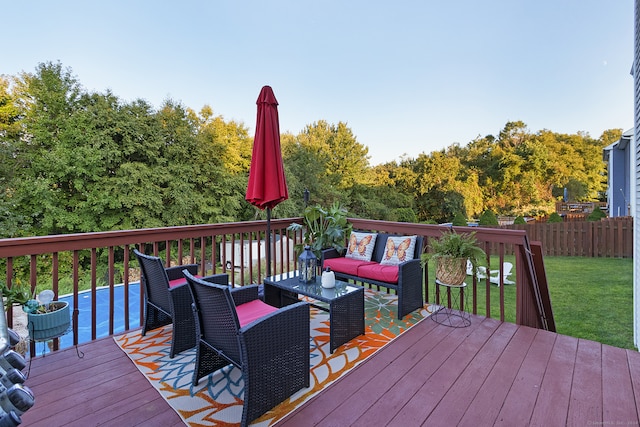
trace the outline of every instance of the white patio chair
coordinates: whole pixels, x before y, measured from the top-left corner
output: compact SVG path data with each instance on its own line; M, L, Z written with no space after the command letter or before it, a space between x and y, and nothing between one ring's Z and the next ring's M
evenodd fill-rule
M486 277L486 267L482 266L477 266L476 269L476 276L478 280L485 279ZM466 274L470 276L473 276L473 267L472 263L468 260L467 261L467 265Z
M503 283L506 285L512 285L516 283L508 278L511 274L513 268L513 264L509 262L503 262ZM496 284L500 287L500 270L490 270L490 282Z

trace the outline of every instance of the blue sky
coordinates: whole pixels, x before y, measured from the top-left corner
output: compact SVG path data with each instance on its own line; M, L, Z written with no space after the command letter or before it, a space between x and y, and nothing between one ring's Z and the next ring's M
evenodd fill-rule
M135 1L2 1L4 45L0 57L0 74L15 75L22 71L33 72L40 62L59 61L72 70L86 90L103 92L108 89L125 101L143 98L157 108L169 97L197 111L206 104L227 120L243 122L254 136L256 100L262 86L271 85L279 102L281 132L297 133L318 120L347 123L360 143L368 146L371 165L439 150L453 143L465 145L480 135L497 134L508 121L522 120L533 133L543 129L564 133L586 132L596 139L608 128L630 129L633 124L633 81L630 73L633 56L633 0L470 0L376 1L227 0Z

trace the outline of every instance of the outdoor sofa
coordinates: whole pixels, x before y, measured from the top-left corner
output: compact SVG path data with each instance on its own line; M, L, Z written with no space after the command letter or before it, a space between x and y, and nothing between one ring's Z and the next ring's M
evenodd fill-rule
M402 318L413 311L422 307L424 303L422 288L423 271L420 261L420 257L423 247L423 238L419 236L403 236L392 234L363 231L354 231L351 235L345 253L341 254L335 249L327 249L322 251L321 265L325 270L328 266L335 274L337 279L364 283L383 287L395 290L398 297L398 320Z

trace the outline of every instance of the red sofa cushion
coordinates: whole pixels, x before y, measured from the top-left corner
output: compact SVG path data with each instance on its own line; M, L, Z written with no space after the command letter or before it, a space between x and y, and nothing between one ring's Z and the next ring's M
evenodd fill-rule
M384 282L397 284L398 282L399 270L397 265L383 265L376 263L370 263L367 265L363 265L359 266L356 275L362 278L375 280Z
M365 265L376 264L377 266L377 263L369 261L363 261L350 258L342 257L337 258L332 258L324 260L323 270L329 267L332 271L351 275L358 276L358 268Z
M252 322L269 314L278 310L278 308L269 305L258 299L242 304L236 307L236 310L240 326L240 328Z

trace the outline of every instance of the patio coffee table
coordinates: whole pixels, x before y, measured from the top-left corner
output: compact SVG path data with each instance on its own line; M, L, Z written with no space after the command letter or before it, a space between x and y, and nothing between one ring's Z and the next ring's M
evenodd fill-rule
M273 306L280 307L298 302L298 296L303 295L329 305L310 304L316 308L329 312L330 334L330 352L333 353L339 346L364 333L364 288L356 286L337 280L335 288L326 289L321 286L321 279L318 275L315 283L306 284L299 282L297 271L268 277L264 281L264 294L265 302Z

